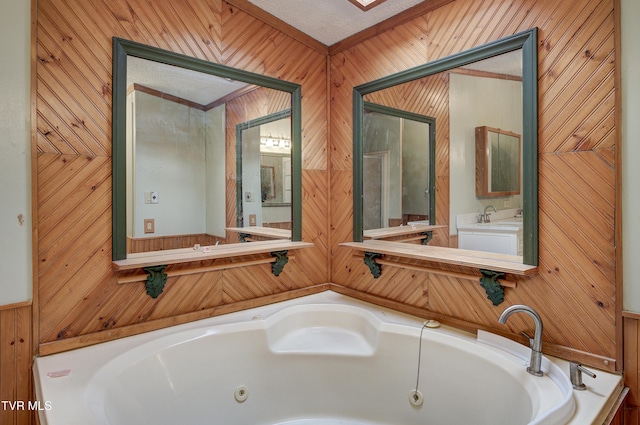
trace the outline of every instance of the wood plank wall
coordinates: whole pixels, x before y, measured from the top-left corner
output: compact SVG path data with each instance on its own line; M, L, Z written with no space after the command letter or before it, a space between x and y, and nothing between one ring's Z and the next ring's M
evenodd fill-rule
M9 305L0 307L0 400L12 402L23 402L26 406L30 400L34 400L31 375L32 353L31 303L19 303L21 304ZM0 406L0 423L10 425L31 425L33 418L32 412L27 409L23 409Z
M158 0L151 5L144 0L39 0L37 4L37 158L36 162L37 190L33 197L37 208L37 284L35 293L39 318L37 338L43 353L74 347L64 341L101 339L105 329L119 335L135 332L120 329L149 329L149 323L174 324L178 317L191 318L203 311L213 314L236 303L246 309L250 300L275 300L277 296L327 282L329 278L328 250L329 242L328 222L327 75L327 50L296 39L222 0ZM303 168L303 238L317 246L297 254L279 277L272 276L269 264L170 278L163 294L155 300L146 295L142 284L118 284L111 263L111 43L114 36L131 40L238 68L298 83L302 86Z
M331 227L334 232L331 248L332 268L331 281L344 287L405 305L418 307L451 321L514 335L523 330L531 332L532 322L520 316L505 328L496 322L505 306L522 303L535 307L545 320L545 351L609 370L621 370L621 340L620 307L617 302L615 224L616 186L615 29L614 0L586 0L578 2L558 2L553 0L493 1L457 0L358 43L331 48L331 109L330 113L331 159ZM504 304L494 308L479 285L453 278L406 269L386 267L380 278L374 280L366 267L337 244L352 239L352 127L350 117L352 106L352 87L528 29L538 26L539 150L539 274L532 278L517 278L517 289L507 289ZM449 215L439 212L447 209L446 199L438 197L438 224L446 224ZM437 168L448 169L448 151L439 152ZM438 180L438 187L447 187L444 181ZM446 172L438 178L447 180Z
M351 87L536 26L539 30L540 276L518 280L518 288L507 290L505 304L524 303L536 307L545 319L545 347L599 368L620 370L619 320L614 231L616 143L614 12L616 0L553 1L443 0L431 2L443 7L412 9L410 19L394 17L394 26L386 31L379 27L324 50L322 46L267 15L263 16L246 0L183 0L180 7L170 0L157 0L152 8L143 0L37 0L37 118L34 204L37 212L35 312L36 341L49 352L74 347L63 342L109 330L120 336L132 333L130 324L144 330L156 321L167 325L183 315L196 318L203 309L249 307L254 299L276 295L280 297L331 279L352 293L385 300L397 306L418 307L456 323L501 332L495 321L502 308L491 307L481 289L467 282L411 270L387 269L381 278L373 281L365 267L337 244L352 239L352 165ZM315 249L301 251L277 281L263 266L171 279L162 298L152 301L138 285L116 285L111 265L111 44L112 35L302 84L303 88L303 240L315 242ZM3 400L21 396L32 387L24 379L26 341L30 341L27 311L22 307L0 313L2 372L0 387ZM636 318L625 318L627 370L637 371L638 327ZM448 192L438 195L438 218L445 224ZM530 328L528 320L513 317L509 329L515 333ZM439 170L448 168L448 152L443 144L437 162ZM25 418L3 414L2 423L30 423ZM626 374L628 383L638 396L637 376ZM631 423L638 423L637 402L632 402ZM447 187L448 175L439 175L438 187Z
M625 383L630 389L625 406L624 425L636 425L640 424L640 323L640 314L625 312L623 320L624 324L624 361Z

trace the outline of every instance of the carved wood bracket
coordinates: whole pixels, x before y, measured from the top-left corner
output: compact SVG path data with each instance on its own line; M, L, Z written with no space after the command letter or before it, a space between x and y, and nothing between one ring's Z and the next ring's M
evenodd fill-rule
M279 251L271 252L271 256L276 258L275 262L273 262L272 267L272 272L275 276L279 276L288 261L288 250Z
M432 240L433 236L433 231L428 231L420 233L425 237L422 240L421 238L421 243L422 245L426 245Z
M371 272L374 278L378 278L381 274L381 266L374 259L382 257L382 254L373 252L369 252L365 251L364 254L364 262L367 266Z
M167 281L168 276L165 271L167 265L160 265L156 266L145 267L143 270L148 274L145 285L146 289L146 293L150 296L155 299L162 293L164 288Z
M493 270L480 269L482 276L480 279L480 284L486 292L488 300L492 301L494 306L501 304L504 300L504 288L498 281L498 279L502 279L505 277L505 273L492 271Z

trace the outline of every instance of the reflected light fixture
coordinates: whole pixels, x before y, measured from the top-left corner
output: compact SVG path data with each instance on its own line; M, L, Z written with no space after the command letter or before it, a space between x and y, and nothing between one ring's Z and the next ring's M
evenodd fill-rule
M364 11L366 11L384 2L386 0L349 0L350 2L359 8Z
M260 143L262 146L280 148L290 148L291 144L291 140L281 137L272 137L270 133L267 137L262 136L260 139Z

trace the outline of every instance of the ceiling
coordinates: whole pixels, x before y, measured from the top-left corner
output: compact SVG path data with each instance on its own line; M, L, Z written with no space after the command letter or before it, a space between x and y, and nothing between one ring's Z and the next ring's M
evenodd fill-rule
M426 0L387 0L367 11L363 11L348 0L247 0L251 3L325 45L330 46L421 3Z
M425 0L387 0L365 12L354 5L348 0L249 0L250 2L322 43L328 46L336 43L424 1ZM136 83L158 91L206 105L244 87L243 83L132 57L128 58L128 87ZM521 53L517 51L465 66L465 68L502 74L521 75L522 63Z

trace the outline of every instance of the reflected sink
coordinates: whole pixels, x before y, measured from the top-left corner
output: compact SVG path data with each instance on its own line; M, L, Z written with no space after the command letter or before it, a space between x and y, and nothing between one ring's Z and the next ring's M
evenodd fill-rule
M472 223L459 225L458 228L459 230L482 231L493 231L497 230L504 231L514 231L516 232L522 230L523 223L521 218L508 218L510 219L497 220L487 223Z

